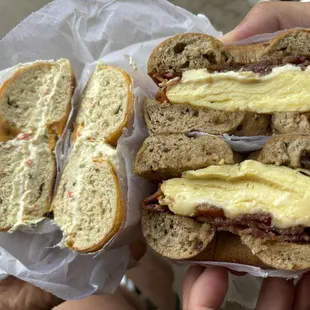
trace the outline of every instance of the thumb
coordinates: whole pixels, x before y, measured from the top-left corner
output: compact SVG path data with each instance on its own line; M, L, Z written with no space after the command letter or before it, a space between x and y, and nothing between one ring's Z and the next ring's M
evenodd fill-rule
M254 6L240 24L232 31L223 36L220 40L225 44L230 44L250 37L254 35L266 33L272 33L278 31L297 27L306 28L310 28L310 3L290 2L261 2Z

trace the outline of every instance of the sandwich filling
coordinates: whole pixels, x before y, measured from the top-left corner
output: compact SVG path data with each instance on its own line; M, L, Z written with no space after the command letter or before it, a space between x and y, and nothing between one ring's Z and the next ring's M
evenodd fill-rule
M185 71L180 78L168 82L165 95L169 102L173 104L189 104L196 107L232 112L243 111L270 114L277 112L310 112L310 94L309 89L310 67L288 64L287 65L272 68L271 73L264 75L258 74L252 70L246 71L232 71L212 72L205 69L198 69Z
M212 224L218 230L230 231L237 234L247 233L273 240L300 241L310 241L307 227L310 227L310 194L307 190L310 186L310 178L301 171L282 166L267 165L253 160L248 160L236 165L211 166L201 170L184 172L182 178L171 179L163 182L158 193L145 201L144 207L150 210L170 212L182 216L191 217L200 222L206 222Z

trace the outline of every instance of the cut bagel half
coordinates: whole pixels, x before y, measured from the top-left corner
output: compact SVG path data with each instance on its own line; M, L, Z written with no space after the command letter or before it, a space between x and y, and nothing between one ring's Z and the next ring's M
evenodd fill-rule
M6 70L4 80L0 90L0 215L0 229L5 231L21 225L30 225L41 221L50 208L56 173L56 160L53 152L56 141L62 133L67 120L70 109L75 80L70 62L64 58L57 61L43 61L22 65Z
M64 242L67 247L80 252L94 252L104 247L119 230L125 218L126 210L124 203L121 199L120 187L116 172L117 168L116 151L115 147L124 127L127 125L132 113L133 96L131 90L131 80L128 74L117 68L99 63L91 77L84 92L75 125L74 138L74 148L62 174L52 206L55 222L64 233Z
M88 83L81 102L80 111L77 117L75 129L75 140L83 133L89 140L104 141L114 146L116 146L119 137L121 136L123 128L127 125L133 109L133 96L131 90L132 81L128 74L116 67L106 65L100 62L97 66Z

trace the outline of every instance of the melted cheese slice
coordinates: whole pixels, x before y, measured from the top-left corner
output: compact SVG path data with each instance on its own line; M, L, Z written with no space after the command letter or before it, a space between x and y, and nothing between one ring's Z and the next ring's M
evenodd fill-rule
M210 73L205 69L191 70L184 72L180 82L167 88L167 97L171 103L176 104L186 103L195 106L219 110L231 111L247 111L259 113L269 113L291 111L302 112L306 112L310 111L310 66L303 71L298 66L288 65L274 68L270 74L264 76L260 76L252 72L236 72Z
M166 181L161 185L161 189L163 196L159 199L160 205L167 205L172 212L179 215L188 216L195 216L197 206L204 204L209 204L223 209L225 216L232 219L240 215L260 213L267 213L272 216L274 225L279 228L286 228L299 225L310 226L310 177L303 175L300 171L282 166L267 165L251 160L247 160L238 165L211 166L201 170L185 172L181 178L171 179Z

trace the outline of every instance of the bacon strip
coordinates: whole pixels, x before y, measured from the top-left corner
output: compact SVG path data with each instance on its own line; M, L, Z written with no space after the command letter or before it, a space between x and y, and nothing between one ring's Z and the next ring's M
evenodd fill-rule
M162 194L162 193L160 189L152 195L146 198L142 203L142 205L143 207L148 205L151 204L160 204L158 203L158 199Z
M265 213L260 213L240 215L236 218L232 219L225 217L223 209L207 204L202 204L197 207L197 211L195 219L196 221L210 224L218 231L227 231L237 235L248 234L258 237L264 238L271 241L307 242L310 242L310 227L297 226L285 229L279 229L272 224L272 215ZM143 202L142 207L150 211L159 212L171 212L167 206L163 206L158 203L158 198L163 194L160 190Z

